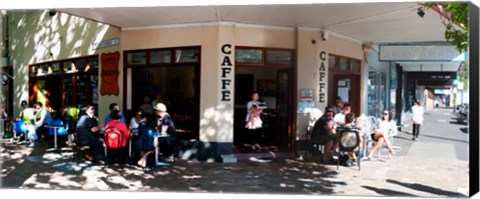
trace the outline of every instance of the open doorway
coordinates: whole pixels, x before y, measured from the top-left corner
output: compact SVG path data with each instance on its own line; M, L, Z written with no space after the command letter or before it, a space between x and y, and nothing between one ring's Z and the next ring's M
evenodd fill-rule
M234 139L235 153L250 153L272 151L288 151L292 149L294 141L293 134L293 93L293 68L254 67L248 66L237 66L236 70L235 85ZM250 131L246 128L247 108L247 104L251 99L252 92L258 92L259 97L258 101L265 104L261 115L262 127L260 131L254 132ZM258 133L259 135L252 135L252 133Z

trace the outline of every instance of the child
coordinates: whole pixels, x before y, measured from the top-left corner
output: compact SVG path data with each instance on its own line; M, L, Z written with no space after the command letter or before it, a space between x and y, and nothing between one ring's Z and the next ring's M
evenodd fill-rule
M28 124L27 125L28 132L27 135L27 139L28 139L30 143L29 147L34 147L36 145L35 143L38 138L36 133L35 126L35 121L32 119L30 119L30 123Z
M258 105L253 105L248 114L249 114L247 119L246 128L249 129L258 129L262 127L262 123L263 123L260 117L260 113L262 112L262 109L260 109L256 106Z

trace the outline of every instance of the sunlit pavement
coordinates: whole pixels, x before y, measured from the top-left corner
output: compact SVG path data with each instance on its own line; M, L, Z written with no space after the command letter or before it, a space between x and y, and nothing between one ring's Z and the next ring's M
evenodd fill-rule
M89 190L147 191L152 192L223 193L294 194L308 195L377 196L436 197L467 197L461 193L468 192L468 161L459 159L456 154L457 147L450 147L450 143L431 140L412 142L406 126L397 137L394 143L402 147L391 160L385 153L380 157L367 161L362 161L361 168L340 166L338 170L336 165L323 165L318 163L318 158L296 159L275 159L269 162L257 162L245 160L227 164L180 160L168 167L155 169L144 173L140 167L113 165L105 168L101 165L94 165L84 161L82 157L75 161L71 160L72 154L69 148L65 146L63 154L46 152L47 143L33 148L14 144L2 139L1 156L2 160L1 177L1 188L38 189ZM447 117L448 110L433 110L428 113L437 119L437 115ZM433 132L427 120L422 131L426 137ZM444 125L455 125L447 122Z

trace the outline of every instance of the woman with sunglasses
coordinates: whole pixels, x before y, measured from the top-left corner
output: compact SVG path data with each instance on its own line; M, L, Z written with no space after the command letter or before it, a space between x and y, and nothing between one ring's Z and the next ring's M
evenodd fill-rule
M138 129L139 125L143 122L145 122L144 111L142 109L138 109L135 115L135 117L131 118L129 126L130 131L134 134L136 134L138 133Z
M393 120L392 122L392 117L391 112L385 110L384 109L382 118L375 125L374 129L374 133L371 134L372 139L376 141L376 143L372 150L370 151L368 155L368 159L372 159L372 154L385 143L389 151L390 155L395 155L394 151L390 145L388 139L388 133L391 131L395 132L397 129L396 125Z

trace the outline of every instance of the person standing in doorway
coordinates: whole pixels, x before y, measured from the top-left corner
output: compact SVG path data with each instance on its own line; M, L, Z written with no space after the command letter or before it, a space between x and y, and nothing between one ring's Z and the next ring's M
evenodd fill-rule
M264 141L262 127L263 122L262 121L260 116L261 112L262 114L263 108L259 102L259 95L256 91L252 93L251 97L251 101L247 102L247 107L246 124L245 126L248 132L245 138L247 142L244 146L249 147L253 150L260 150L262 146L258 145Z
M420 100L417 99L414 103L412 107L412 127L413 125L412 133L413 135L412 140L414 141L418 141L418 137L420 132L420 127L423 123L423 119L424 110L422 106L420 106Z

